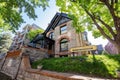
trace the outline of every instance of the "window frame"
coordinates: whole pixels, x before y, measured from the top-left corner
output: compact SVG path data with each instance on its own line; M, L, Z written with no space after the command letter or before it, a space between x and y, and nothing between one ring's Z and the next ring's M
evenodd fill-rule
M64 34L67 33L67 25L66 24L60 27L60 34ZM63 29L64 31L62 31L62 28L66 27L66 29L65 30ZM65 32L64 32L65 31Z
M68 51L68 41L66 38L64 38L60 40L60 52L67 51ZM63 44L67 45L67 48L66 49L62 49L62 44ZM65 40L66 39L66 41L62 41Z
M54 40L54 32L50 32L48 36L50 39Z

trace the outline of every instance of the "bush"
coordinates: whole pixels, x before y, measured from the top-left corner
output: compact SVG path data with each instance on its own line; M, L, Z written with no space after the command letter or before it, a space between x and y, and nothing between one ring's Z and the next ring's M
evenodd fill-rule
M43 64L43 69L54 71L62 72L77 73L82 74L86 74L92 76L96 76L109 78L113 77L111 78L116 78L117 76L116 71L119 67L120 69L120 55L95 55L95 59L94 60L92 55L88 55L90 56L84 56L74 57L58 58L54 58L39 60L35 62L32 63L32 67L35 68L37 68L37 65L41 64L42 66Z

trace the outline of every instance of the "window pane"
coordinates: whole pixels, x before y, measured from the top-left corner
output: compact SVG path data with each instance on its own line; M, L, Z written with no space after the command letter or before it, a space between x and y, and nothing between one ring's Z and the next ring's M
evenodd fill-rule
M87 35L83 34L82 35L83 40L87 41Z
M61 33L62 34L67 32L67 26L66 25L62 27L61 28L60 30L62 31L60 31Z
M63 39L62 41L61 39L60 46L60 50L63 51L68 50L68 43L67 39Z
M49 35L49 37L50 39L54 39L54 33L52 31Z
M61 51L69 50L68 49L68 44L66 43L62 43L61 46Z

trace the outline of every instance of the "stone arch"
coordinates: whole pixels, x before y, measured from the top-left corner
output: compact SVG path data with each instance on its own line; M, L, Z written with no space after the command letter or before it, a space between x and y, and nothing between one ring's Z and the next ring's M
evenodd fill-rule
M46 35L46 37L49 37L49 34L53 32L54 34L54 30L49 31Z
M67 39L69 43L70 39L69 36L63 35L62 36L58 38L57 43L58 45L62 39Z

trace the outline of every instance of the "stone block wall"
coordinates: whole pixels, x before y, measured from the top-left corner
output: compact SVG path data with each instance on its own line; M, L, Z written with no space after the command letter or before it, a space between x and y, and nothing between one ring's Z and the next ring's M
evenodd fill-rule
M55 37L55 54L63 53L61 52L60 51L60 40L64 38L68 39L69 43L68 41L68 49L73 48L71 47L83 46L82 42L83 43L82 37L80 33L79 34L77 33L76 32L72 25L72 21L68 21L68 22L62 24L56 27L54 31ZM63 34L60 34L60 27L63 26L66 25L67 27L67 32ZM68 53L70 53L69 50Z
M4 61L4 59L0 59L0 70L2 68Z
M18 69L18 67L20 63L20 58L18 57L14 57L10 58L6 58L5 61L5 62L3 66L1 71L10 76L13 78L16 76Z
M22 59L22 60L19 72L17 76L17 80L61 80L53 77L47 76L45 76L49 74L45 74L47 73L38 69L32 69L30 64L29 57L28 56L24 56Z
M17 76L17 80L84 80L80 78L75 78L77 77L73 78L73 74L64 74L66 73L63 74L55 72L44 70L36 69L32 69L30 64L29 57L27 56L23 56L20 68L19 72Z
M21 49L23 50L22 51L23 55L28 55L29 56L31 61L34 61L42 59L46 57L47 57L47 50L41 48L39 49L29 47L25 47Z

